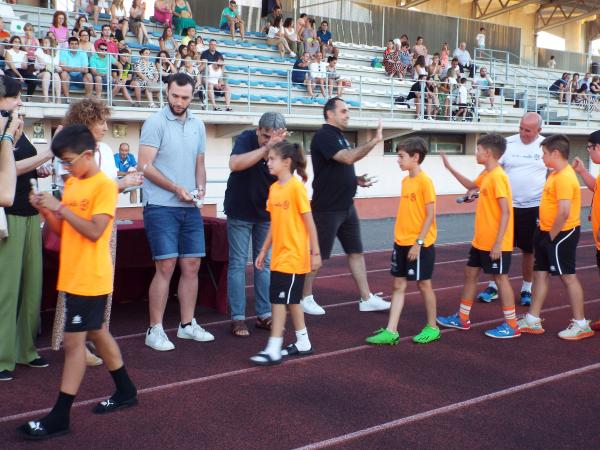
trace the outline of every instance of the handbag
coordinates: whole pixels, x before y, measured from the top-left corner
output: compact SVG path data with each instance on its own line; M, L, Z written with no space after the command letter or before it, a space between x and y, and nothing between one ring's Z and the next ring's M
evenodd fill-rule
M5 209L0 207L0 240L4 239L8 237L8 227L6 215L4 210Z

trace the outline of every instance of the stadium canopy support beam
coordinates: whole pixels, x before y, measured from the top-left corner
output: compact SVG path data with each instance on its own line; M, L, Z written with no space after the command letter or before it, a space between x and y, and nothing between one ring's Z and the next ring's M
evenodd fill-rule
M530 4L538 4L540 0L473 0L473 18L479 20L485 20L521 8Z
M395 5L399 8L406 9L420 5L428 2L430 0L397 0Z
M585 1L580 0L576 2L571 1L540 5L536 13L536 32L543 31L559 26L580 20L600 14L599 10L593 8L591 4L587 5Z

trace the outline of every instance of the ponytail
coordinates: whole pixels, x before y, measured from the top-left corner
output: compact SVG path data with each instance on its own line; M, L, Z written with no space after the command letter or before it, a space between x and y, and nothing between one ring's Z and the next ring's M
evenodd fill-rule
M290 168L292 173L297 172L303 182L307 182L308 178L306 170L307 162L304 150L302 145L298 143L292 143L288 141L282 141L274 146L273 149L276 153L280 155L282 159L291 159L291 164Z

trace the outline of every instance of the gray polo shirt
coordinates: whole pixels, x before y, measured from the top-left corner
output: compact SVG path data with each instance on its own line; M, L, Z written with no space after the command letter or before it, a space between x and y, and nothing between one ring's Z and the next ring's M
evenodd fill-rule
M158 149L153 165L165 176L172 181L186 188L189 192L196 189L196 157L205 152L206 144L206 133L204 123L199 119L194 117L188 109L186 119L183 123L173 114L168 105L161 110L147 119L142 128L140 140L140 144L150 146ZM180 201L175 194L162 188L146 178L143 185L144 204L178 207L196 207L193 203Z

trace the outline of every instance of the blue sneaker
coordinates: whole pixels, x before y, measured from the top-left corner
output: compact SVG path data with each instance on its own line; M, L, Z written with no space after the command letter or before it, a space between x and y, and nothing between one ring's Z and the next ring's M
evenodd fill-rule
M459 314L455 314L448 316L437 316L436 321L441 326L449 328L454 328L462 330L469 330L471 326L470 320L465 323L461 321Z
M521 291L520 296L520 305L523 306L530 306L531 304L532 296L531 292L527 291Z
M519 328L514 329L509 324L505 322L493 329L485 331L485 335L492 338L503 339L508 339L520 337L521 333Z
M497 289L490 286L489 286L477 296L477 300L482 301L480 302L490 303L494 300L498 298L498 293Z

